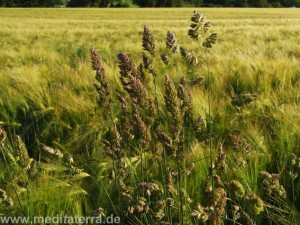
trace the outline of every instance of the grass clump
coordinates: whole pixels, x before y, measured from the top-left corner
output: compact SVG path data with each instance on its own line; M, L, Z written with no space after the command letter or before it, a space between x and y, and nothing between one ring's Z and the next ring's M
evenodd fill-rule
M102 61L94 49L91 49L91 57L93 68L96 72L96 78L100 85L95 86L99 96L99 101L103 104L107 103L104 113L108 115L107 126L112 126L104 136L105 152L112 161L112 172L118 194L114 204L119 209L124 209L117 213L122 216L123 221L139 221L143 223L154 223L175 221L182 224L190 220L188 214L191 202L185 187L187 174L191 173L191 163L187 162L185 158L197 141L194 130L195 119L190 89L184 77L180 78L179 84L175 84L169 75L165 75L165 85L162 99L158 96L156 80L159 75L156 71L154 61L169 58L167 54L180 52L184 59L190 64L198 64L196 56L191 56L190 52L179 47L175 35L169 31L167 35L166 47L172 51L163 54L161 58L157 57L156 46L154 35L150 28L145 24L142 41L142 61L138 67L126 53L118 53L120 77L123 90L110 93L119 101L120 105L114 104L114 99L109 97L108 85L103 67L98 66ZM195 11L192 21L191 29L189 35L193 29L193 35L206 35L209 21L203 25L203 16ZM203 48L211 48L216 41L216 33L204 37ZM145 82L146 76L152 76L154 86L150 87ZM135 160L135 166L130 165ZM224 203L219 207L224 208Z

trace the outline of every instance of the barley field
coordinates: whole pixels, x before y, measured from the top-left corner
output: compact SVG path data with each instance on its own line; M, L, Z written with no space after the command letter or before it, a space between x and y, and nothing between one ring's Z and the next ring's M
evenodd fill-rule
M50 217L85 216L106 218L110 215L118 216L122 224L214 224L283 224L296 225L300 224L300 107L300 9L284 9L183 8L173 9L9 9L0 8L0 218L7 216L23 216L33 220L35 216Z

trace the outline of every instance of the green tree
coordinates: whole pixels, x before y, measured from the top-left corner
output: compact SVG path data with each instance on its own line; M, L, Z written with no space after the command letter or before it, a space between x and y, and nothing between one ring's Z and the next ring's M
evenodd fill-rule
M267 0L250 0L249 2L250 6L261 8L259 7L269 7L269 4Z
M203 4L205 5L203 6L210 6L208 7L219 6L223 6L225 5L225 1L227 0L204 0Z
M202 6L203 2L203 0L191 0L191 5L194 6L198 7Z
M281 5L287 7L300 7L300 0L280 0Z
M90 5L91 1L89 0L70 0L67 5L67 6L72 7L85 7Z
M61 5L65 5L66 1L67 0L0 0L0 6L5 7L10 7L14 6L19 7L52 7Z
M238 7L249 7L249 4L247 0L234 0L231 2L231 6Z
M39 6L42 7L52 7L56 6L65 5L66 1L64 0L39 0L38 3Z
M100 0L98 5L100 6L98 7L108 7L110 3L110 0Z
M174 5L174 0L166 0L166 7L173 7Z
M5 7L6 5L6 0L0 0L0 7Z
M156 0L134 0L133 4L134 3L139 6L142 7L155 7L157 5Z
M172 6L178 7L182 7L183 5L183 4L182 0L175 0L175 5Z
M35 7L39 6L39 4L38 0L17 0L14 2L15 6L22 7Z
M166 6L166 0L157 0L156 5L156 7L162 7Z

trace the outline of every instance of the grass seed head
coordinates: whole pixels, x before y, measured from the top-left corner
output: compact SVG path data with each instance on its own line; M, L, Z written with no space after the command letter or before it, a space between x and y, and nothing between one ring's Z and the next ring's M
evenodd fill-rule
M134 207L136 212L142 214L147 213L149 210L150 209L148 204L146 203L146 199L142 197L140 197L136 203Z
M90 212L89 215L91 217L97 218L101 218L105 217L105 213L103 208L99 207L99 208Z
M65 170L65 174L73 178L79 179L90 176L88 173L87 173L82 169L75 167L71 165L68 169Z
M211 23L208 21L207 20L205 16L196 11L194 11L194 13L191 19L190 29L188 30L188 34L192 39L197 40L205 35L205 34L211 26Z
M167 32L166 47L169 48L173 53L177 53L180 52L180 45L179 47L178 42L175 36L175 34L169 31Z
M5 191L2 189L0 189L0 199L2 200L7 199L7 195Z
M172 121L171 119L172 126L171 128L173 134L176 139L178 135L181 131L182 127L181 121L182 123L182 117L180 107L179 97L178 99L177 94L176 88L173 82L167 74L165 77L165 86L164 97L165 105L167 110L172 116Z
M185 114L191 119L193 115L193 111L192 96L190 90L184 77L181 77L179 87L178 85L177 94L179 99L181 99L181 111Z
M190 215L191 217L196 219L203 223L205 223L209 218L209 213L207 208L205 208L198 203L194 209L190 212Z
M173 177L171 168L167 168L166 177L166 189L171 196L172 197L177 194L177 190L173 185Z
M157 137L159 141L164 147L166 151L166 154L169 156L176 156L176 153L175 146L173 146L173 141L171 137L169 137L169 135L162 131L158 129L157 128L156 133Z
M160 220L165 217L165 212L164 214L165 206L165 201L160 200L154 203L154 214L155 218L159 219Z
M218 147L218 155L215 161L215 168L214 168L218 174L222 172L225 172L227 167L226 160L226 155L223 149L223 148L222 144L219 144Z
M146 100L148 97L147 91L144 86L141 80L133 62L129 56L124 53L119 53L118 57L120 61L119 64L120 71L121 77L121 81L124 88L129 94L135 103L139 104L141 106L145 106L147 105Z
M244 196L245 194L245 190L243 186L240 182L236 180L232 180L229 185L229 189L234 193L237 198L240 198Z
M12 198L8 198L4 200L3 199L2 203L4 206L8 208L12 208L14 206L14 202L13 202Z
M0 199L3 205L8 208L12 208L14 206L14 202L13 202L12 198L8 197L6 192L2 189L0 189Z
M212 48L212 45L216 43L217 39L217 33L211 33L203 42L203 44L202 42L203 47L210 48Z
M156 50L155 40L154 36L150 28L146 25L145 24L144 29L142 43L143 48L144 50L149 52L153 58L155 55L155 48Z
M0 127L0 143L4 142L7 136L6 132Z
M190 84L193 86L195 86L200 84L206 79L204 77L200 76L201 77L194 78L190 80Z
M172 198L166 198L166 205L169 207L174 207L175 205L175 200Z
M261 214L264 210L264 203L262 199L255 194L255 193L252 192L247 195L246 199L251 210L257 215Z
M53 148L48 146L44 144L41 144L41 149L47 153L54 156L59 159L62 159L64 156L64 154L58 149Z
M231 104L238 107L241 107L252 102L257 99L257 95L256 94L247 93L238 95L232 97Z
M69 153L64 153L63 156L62 161L63 159L63 162L67 164L72 165L74 164L74 160L72 155Z
M283 199L285 199L287 194L284 188L280 183L280 178L279 174L271 174L265 171L261 171L259 175L260 182L262 186L262 189L264 193L270 196L279 197Z
M35 180L38 176L41 170L40 166L37 164L36 160L32 160L27 171L28 176L31 180Z
M149 146L151 137L150 131L145 123L139 115L138 113L134 113L133 118L134 116L135 124L137 125L138 131L138 135L140 136L141 142L143 148L147 148Z
M152 195L157 195L157 192L160 192L160 188L156 183L152 182L142 182L137 184L137 189L144 194L150 197Z
M212 214L210 215L209 219L212 225L213 224L222 224L223 219L222 219L225 215L226 210L227 194L224 188L216 188L214 191L214 196L213 194L214 202L213 209L214 209Z
M98 101L100 106L106 106L111 103L110 102L109 93L110 95L110 88L109 83L107 77L105 73L105 68L104 70L103 62L101 58L94 48L90 49L90 53L93 71L94 69L96 73L96 75L95 77L98 82L97 84L94 84L95 88L97 91L99 96L99 100Z
M162 60L165 65L168 65L170 63L170 59L169 58L166 54L162 54L161 57Z
M28 168L33 159L30 158L28 154L28 151L25 145L25 144L20 137L21 136L17 136L17 140L15 148L15 151L17 162L22 168Z
M190 64L195 66L198 65L198 57L191 51L189 51L181 47L180 50L181 56Z
M156 76L157 75L153 67L153 58L149 57L144 51L142 54L143 64L145 69L154 76Z

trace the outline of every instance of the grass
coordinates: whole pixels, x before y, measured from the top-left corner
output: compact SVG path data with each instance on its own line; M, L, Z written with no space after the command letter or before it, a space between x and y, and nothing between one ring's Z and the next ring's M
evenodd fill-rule
M172 56L172 61L167 67L158 60L154 64L157 74L157 97L163 108L164 76L167 72L177 85L183 74L188 80L202 76L207 77L206 61L210 64L211 80L210 84L205 80L201 85L191 88L194 115L202 115L207 123L209 87L211 91L211 114L213 121L212 132L218 134L212 143L214 151L213 160L217 155L217 145L221 143L227 156L227 172L220 175L227 188L230 181L235 178L243 185L247 193L255 193L265 201L264 210L258 217L247 205L247 198L239 199L235 204L255 219L251 222L258 224L297 224L299 216L299 182L297 176L299 168L290 162L294 153L298 161L300 156L300 103L300 38L300 9L203 9L199 11L210 19L219 37L217 43L209 53L207 60L200 50L200 44L186 37L192 9L0 9L0 124L7 131L8 137L2 150L10 166L5 165L4 156L0 162L0 188L5 189L15 202L13 214L20 215L24 210L28 216L39 215L45 216L64 215L85 215L99 207L105 208L106 213L119 211L120 198L116 195L120 187L106 177L113 167L103 150L102 139L118 119L106 120L96 102L97 96L93 86L94 74L91 68L89 49L94 47L101 56L105 64L106 73L113 89L124 90L120 81L117 53L125 52L136 62L141 59L143 24L149 25L156 38L158 53L165 53L165 37L168 30L174 32L180 44L200 55L198 67L186 66L179 56ZM198 202L205 205L204 183L209 175L209 146L205 143L192 144L186 162L195 162L195 170L177 185L183 185L192 200L183 211L192 211ZM262 171L280 175L280 181L287 193L287 198L283 200L277 196L266 196L259 180ZM36 168L30 165L23 168L18 165L15 135L20 135L27 148L30 157L37 161L36 169L41 173L36 180L26 176L28 168ZM140 158L128 158L130 179L137 183L147 166L149 155L142 153ZM76 172L62 159L50 156L41 149L41 143L61 150L64 154L69 153L73 155L76 167ZM256 101L242 107L236 107L231 104L231 97L251 92L257 95ZM152 77L147 75L145 85L154 97ZM16 183L29 179L29 187L21 189ZM165 110L160 109L164 124L168 124L169 118ZM151 223L151 217L134 218L144 224ZM9 208L0 205L0 214L7 215ZM232 210L228 210L225 223L230 224ZM250 154L244 153L245 144L251 146ZM237 133L238 141L229 137L229 133ZM226 189L228 199L235 200L231 192ZM168 220L178 218L168 211ZM167 169L160 166L155 164L157 171ZM113 117L119 117L118 112L114 110ZM227 209L233 205L227 202ZM19 197L22 207L17 203ZM118 203L114 208L112 202ZM13 191L16 187L18 194Z

